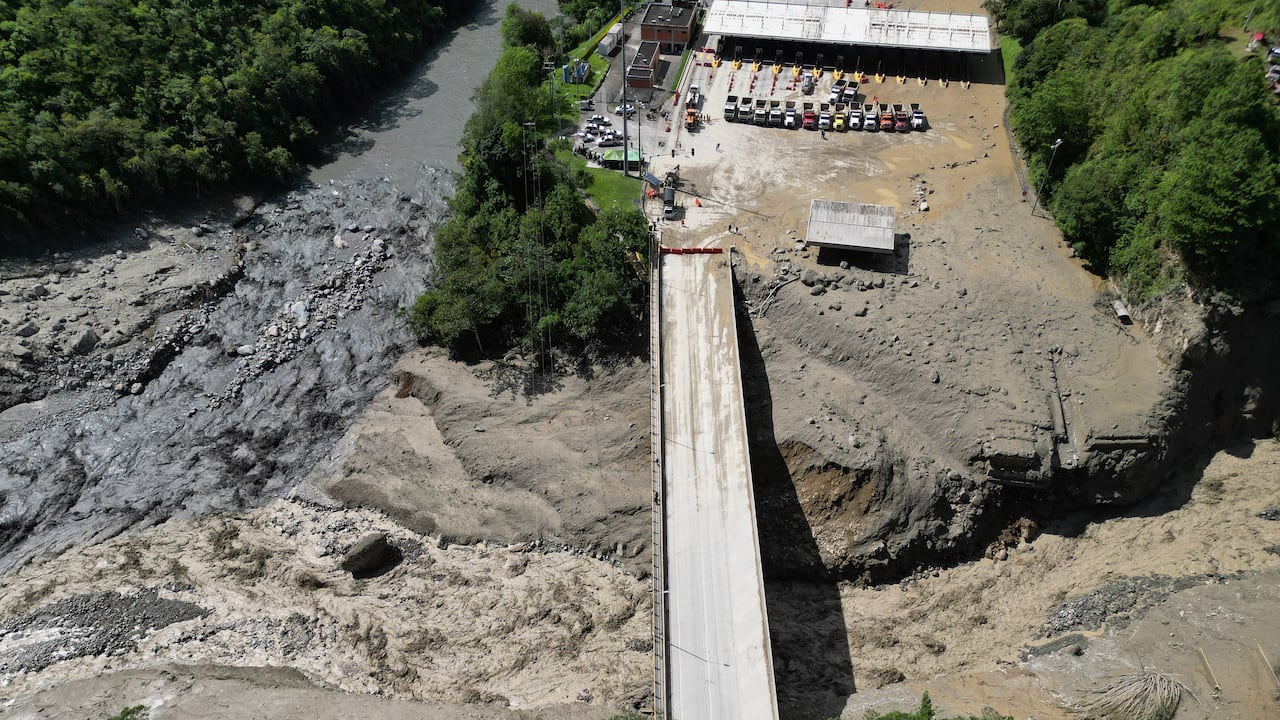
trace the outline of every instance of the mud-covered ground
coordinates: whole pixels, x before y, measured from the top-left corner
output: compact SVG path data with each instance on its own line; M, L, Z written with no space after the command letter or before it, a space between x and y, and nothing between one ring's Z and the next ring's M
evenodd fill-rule
M651 686L649 382L646 358L562 376L534 376L518 356L468 365L411 344L394 312L424 286L431 226L440 218L447 177L425 169L415 178L340 180L186 219L149 221L94 249L4 267L0 287L0 551L0 706L17 717L105 716L141 702L157 717L205 717L213 706L251 716L267 706L284 716L605 717L617 707L646 707ZM1152 469L1184 440L1169 428L1227 427L1258 403L1209 387L1214 418L1177 416L1187 386L1180 353L1213 353L1195 296L1166 298L1132 326L1116 323L1107 303L1115 291L1084 270L1044 217L1031 216L1003 124L1004 101L993 64L970 87L885 83L873 91L926 103L929 132L885 135L789 132L711 122L691 136L645 128L686 180L684 222L664 224L664 243L733 245L737 249L742 350L777 684L785 718L859 717L865 707L907 707L926 686L946 712L998 710L1049 719L1107 676L1143 665L1178 674L1197 695L1179 717L1275 717L1247 640L1274 663L1280 649L1268 628L1280 542L1271 512L1280 471L1274 442L1257 443L1179 472ZM835 256L802 247L809 200L850 197L897 207L900 239L894 255L877 258ZM339 567L344 551L369 531L385 532L404 557L390 572L358 581ZM1129 500L1155 489L1155 501L1105 518L1067 515L1062 507ZM1219 676L1221 706L1206 703L1193 660ZM709 102L720 102L729 81L696 67Z

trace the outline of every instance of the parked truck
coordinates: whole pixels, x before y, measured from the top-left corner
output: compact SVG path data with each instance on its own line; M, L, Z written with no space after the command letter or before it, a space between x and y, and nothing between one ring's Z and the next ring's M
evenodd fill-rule
M911 121L911 126L913 130L922 131L925 129L926 119L924 114L918 103L912 103L910 104L912 116Z
M879 103L880 131L893 132L895 123L894 116L892 111L887 103Z
M894 110L895 130L898 132L908 132L910 129L910 114L900 102L893 105Z
M755 100L753 112L752 121L755 125L762 126L767 125L768 113L768 103L763 97Z
M847 117L848 113L847 108L843 103L838 103L834 105L834 113L832 121L832 126L833 130L841 132L845 131L847 127Z
M742 96L739 100L737 114L737 122L750 123L752 120L752 115L753 99L748 96Z
M863 129L863 114L858 105L851 105L849 110L848 123L848 129L856 131Z
M824 131L832 129L832 106L828 103L821 103L819 107L818 128Z
M852 106L857 102L857 97L859 86L858 82L847 82L843 90L842 100L843 102Z
M698 86L696 85L691 85L688 91L686 101L686 106L697 109L699 104L700 94Z
M828 102L832 104L841 102L843 98L843 90L847 83L842 79L836 81L833 85L830 94Z
M802 106L802 125L805 130L817 130L817 115L814 111L814 104L811 102L804 102Z
M878 118L874 104L867 103L863 105L863 114L864 118L863 127L864 130L873 132L878 130Z
M785 108L784 127L788 129L796 129L799 125L799 118L797 114L797 110L796 101L792 100L785 101Z
M687 130L691 131L695 129L697 125L699 116L697 108L692 106L686 107L685 120L685 126Z
M803 93L807 95L813 93L815 88L815 82L813 74L811 71L805 71L802 77L802 81L801 88Z
M778 127L782 125L783 121L783 115L782 102L778 100L770 100L769 104L768 125L774 127Z
M724 109L724 119L731 122L737 120L737 114L738 96L734 95L728 95L725 102Z

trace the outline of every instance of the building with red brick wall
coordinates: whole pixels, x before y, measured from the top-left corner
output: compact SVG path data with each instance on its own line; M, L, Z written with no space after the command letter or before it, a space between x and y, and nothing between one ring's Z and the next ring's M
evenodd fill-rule
M667 4L650 3L646 7L641 22L641 40L659 43L661 53L681 53L693 38L693 32L695 13L692 8L674 6Z
M650 89L654 87L658 67L659 43L650 41L643 41L640 45L636 55L632 62L627 66L626 75L626 87L641 89Z

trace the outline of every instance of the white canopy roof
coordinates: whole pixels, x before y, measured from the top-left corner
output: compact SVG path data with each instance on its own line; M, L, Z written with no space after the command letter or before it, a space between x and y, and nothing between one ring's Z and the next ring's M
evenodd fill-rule
M840 249L890 253L894 252L896 227L895 210L892 206L886 206L815 199L811 201L811 206L806 241L810 245Z
M833 44L898 47L983 53L991 52L991 43L988 18L984 15L875 9L829 5L825 2L781 2L766 0L713 0L706 16L703 30L708 34L788 40L802 40Z

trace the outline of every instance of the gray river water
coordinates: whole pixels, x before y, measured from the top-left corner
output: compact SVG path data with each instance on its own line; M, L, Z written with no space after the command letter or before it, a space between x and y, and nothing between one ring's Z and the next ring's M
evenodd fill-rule
M0 575L36 555L174 518L249 507L285 493L305 477L386 383L391 366L412 341L394 312L423 290L429 265L431 230L443 215L462 128L472 108L470 94L495 63L505 0L485 4L381 101L336 145L333 161L312 169L308 181L292 192L263 204L243 227L257 229L241 275L226 293L160 322L178 342L170 360L150 378L141 394L118 397L105 388L57 392L38 406L6 410L0 453ZM228 346L254 341L260 351L250 359L226 352ZM552 0L537 0L523 5L551 15L556 10ZM335 231L351 239L349 249L334 246Z

